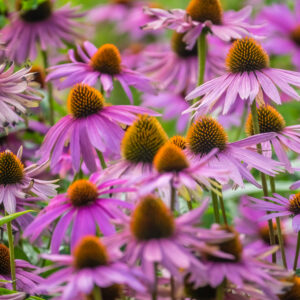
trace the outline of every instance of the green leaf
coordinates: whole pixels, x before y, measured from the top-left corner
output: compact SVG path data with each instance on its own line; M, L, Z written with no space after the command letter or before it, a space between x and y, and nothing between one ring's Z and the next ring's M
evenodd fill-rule
M31 296L28 298L25 299L27 300L43 300L45 299L35 296Z
M0 221L0 226L1 226L21 216L30 212L35 212L32 210L28 210L24 211L12 214L6 216L1 218Z
M12 281L10 280L6 280L0 279L0 283L12 283Z
M0 295L4 295L13 294L17 293L17 291L13 291L8 289L2 288L0 288Z

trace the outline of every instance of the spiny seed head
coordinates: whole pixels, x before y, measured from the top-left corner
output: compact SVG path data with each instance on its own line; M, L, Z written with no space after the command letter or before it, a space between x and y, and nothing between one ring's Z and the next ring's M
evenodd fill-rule
M173 136L169 141L170 143L175 145L183 150L186 149L186 139L184 137L180 136Z
M265 50L261 46L258 42L252 38L246 37L235 41L231 47L227 55L226 61L226 65L228 69L231 73L237 73L250 72L263 69L269 67L269 57Z
M103 244L101 243L99 238L95 236L84 236L75 248L74 253L74 264L76 269L93 268L104 265L107 265L109 260L108 256L107 251Z
M112 44L105 44L98 49L96 53L92 56L91 60L91 64L94 69L102 73L112 75L116 75L121 73L121 56L119 51L117 47Z
M52 14L52 1L50 0L46 0L39 4L36 8L37 9L26 10L22 10L22 0L17 0L16 5L16 9L21 12L20 13L21 18L25 21L31 23L40 22L45 20L49 18Z
M44 69L39 66L35 65L31 67L30 72L30 73L34 73L34 81L40 84L41 88L44 88L45 86L45 77L46 77Z
M68 189L67 194L71 202L74 206L83 206L88 205L96 200L98 196L98 193L97 188L95 184L85 179L79 179L72 183Z
M300 298L300 278L295 275L287 280L285 281L292 283L293 285L289 288L285 289L287 290L285 293L281 294L278 295L279 299L282 300L299 300Z
M223 12L220 0L191 0L188 5L186 12L191 16L194 21L204 22L206 21L210 21L214 24L218 25L222 24L222 20Z
M123 157L128 161L134 163L152 163L155 155L161 146L165 144L168 138L165 132L158 121L154 117L146 115L140 115L136 121L129 127L125 133L124 137L121 144L121 149Z
M289 206L288 208L291 213L296 216L296 215L300 214L300 193L298 193L294 195L290 198L289 202Z
M299 25L291 32L290 36L291 38L297 46L300 46L300 25Z
M24 173L24 167L22 163L18 157L11 152L7 150L8 151L1 152L0 155L0 184L5 185L10 184L14 184L19 183L23 179Z
M0 275L9 275L11 271L10 270L10 255L8 247L7 248L4 244L0 244Z
M175 145L168 142L160 148L154 158L154 159L153 163L156 170L161 173L168 172L179 172L189 167L189 164L187 160L185 155L181 149Z
M257 109L258 118L260 133L275 132L280 132L284 129L285 125L285 121L281 114L274 108L272 106L266 105L267 106L262 106ZM250 113L247 120L246 125L246 133L249 135L254 135L253 123L252 118L252 114Z
M136 239L143 241L143 240L147 240L165 238L171 237L174 233L175 227L174 219L170 210L165 205L162 200L152 195L148 195L141 199L139 203L135 209L132 215L131 222L131 230Z
M192 299L209 300L215 300L216 298L216 288L212 288L212 287L208 285L201 287L195 288L193 283L189 281L188 280L188 276L187 276L184 281L184 291L186 296Z
M83 118L96 113L102 109L104 105L104 99L102 95L99 91L94 88L82 83L74 86L70 92L68 98L67 102L68 110L75 118Z
M227 135L223 127L213 118L208 116L204 116L199 118L190 128L187 135L187 144L189 149L195 154L203 155L208 154L213 148L218 148L223 151L226 147L227 140Z
M234 259L227 259L214 256L210 255L207 255L207 259L211 261L222 262L238 262L241 258L243 250L242 244L240 240L238 232L232 227L223 225L225 226L220 227L220 229L226 231L226 232L234 234L234 237L227 241L218 244L219 249L223 252L230 254L234 256Z
M187 50L186 47L187 46L185 42L183 41L184 33L178 33L174 31L171 41L172 50L180 57L186 58L189 57L193 56L197 56L197 47L196 44L192 50Z

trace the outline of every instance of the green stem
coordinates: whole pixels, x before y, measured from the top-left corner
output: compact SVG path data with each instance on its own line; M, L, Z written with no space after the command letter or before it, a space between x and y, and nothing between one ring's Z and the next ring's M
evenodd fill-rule
M276 223L278 240L280 248L282 258L283 266L287 269L286 255L285 253L284 242L281 227L280 218L278 217L276 217ZM276 190L274 177L270 176L269 179L270 179L270 183L272 194L276 193Z
M224 222L225 225L228 225L228 221L227 219L225 207L224 202L222 190L222 186L221 188L219 188L220 195L219 196L220 205L222 213L222 215Z
M170 203L170 208L173 213L175 211L176 199L176 192L175 187L174 189L172 182L171 184L171 188Z
M216 300L223 300L225 295L225 280L217 287L216 296Z
M154 270L154 285L152 293L152 300L157 300L157 287L158 283L157 270L157 263L155 263L153 264Z
M93 290L93 299L96 300L100 300L104 299L102 297L101 289L97 286L95 286Z
M218 203L218 198L217 194L213 191L211 189L211 194L213 206L215 222L219 224L220 224L220 219Z
M205 69L206 61L207 47L206 36L206 32L207 31L203 30L199 37L197 41L198 59L198 66L199 70L198 77L198 86L203 84L204 82Z
M11 276L12 280L13 290L16 290L16 277L15 262L14 245L14 239L12 231L12 226L11 222L8 222L7 225L7 229L9 248L10 258L10 262Z
M258 117L256 104L256 100L255 99L251 105L251 109L253 128L254 134L259 134L260 132ZM266 176L262 171L261 173L261 180L263 191L264 197L268 197L268 190ZM271 245L275 245L275 236L274 231L273 224L272 220L268 220L269 231L270 237L270 243ZM257 144L257 152L262 155L262 148L261 144ZM275 263L276 261L276 253L272 253L272 262Z
M98 157L100 161L101 165L101 166L103 170L107 168L106 161L105 163L104 157L101 151L97 150Z
M300 230L298 233L297 243L295 257L293 268L295 272L296 271L298 262L300 247Z
M174 278L172 275L170 278L171 292L171 298L172 300L176 300L175 289L175 283Z
M48 81L47 86L48 93L49 111L50 109L49 116L49 121L51 126L54 125L54 106L53 91L53 87L51 81ZM42 54L45 71L46 71L49 65L48 64L48 56L46 51L42 50L41 52Z

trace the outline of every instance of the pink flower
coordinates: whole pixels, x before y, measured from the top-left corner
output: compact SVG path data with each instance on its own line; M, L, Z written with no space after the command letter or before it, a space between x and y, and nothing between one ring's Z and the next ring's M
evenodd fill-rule
M110 221L119 215L117 207L131 209L132 205L124 201L110 197L108 194L132 192L136 190L131 187L125 187L126 181L119 179L104 181L98 180L98 175L94 174L88 180L84 179L80 179L73 182L68 189L67 193L61 194L51 200L48 206L42 210L38 216L34 220L25 230L24 236L29 237L32 242L51 224L52 224L59 218L52 235L51 251L56 254L65 237L66 232L73 222L71 232L71 248L73 249L75 245L83 236L95 234L98 225L103 235L111 235L116 231Z
M94 45L87 41L83 43L83 48L77 45L77 56L73 49L69 50L69 55L71 63L62 64L49 68L50 73L45 80L55 80L63 78L65 79L61 82L57 83L58 88L62 89L65 88L70 87L77 83L82 83L95 86L99 80L101 87L108 97L113 88L113 83L115 79L119 81L131 102L133 102L132 94L129 87L132 86L141 91L153 93L153 89L149 80L141 74L128 68L122 64L121 58L118 48L111 44L104 44L98 50Z
M37 48L39 44L41 48L45 52L49 47L58 48L62 48L64 45L64 41L71 43L73 43L75 39L80 37L76 30L82 25L74 20L74 19L84 16L84 13L77 12L78 8L71 8L69 3L61 8L54 11L53 6L56 0L46 0L39 4L37 8L32 10L24 11L21 10L21 2L19 2L18 11L11 14L10 17L10 23L2 29L3 38L7 46L6 52L9 57L20 64L29 59L33 61L37 55Z

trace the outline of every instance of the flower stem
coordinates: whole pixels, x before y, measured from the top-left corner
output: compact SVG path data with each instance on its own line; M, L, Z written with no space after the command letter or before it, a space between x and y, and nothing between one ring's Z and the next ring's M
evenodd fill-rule
M105 163L104 157L101 151L97 150L97 154L101 164L101 166L103 170L107 168L106 161Z
M297 268L298 261L300 249L300 230L298 233L297 243L295 256L293 268L294 272Z
M176 192L175 187L174 189L172 182L171 184L171 188L170 203L170 208L173 213L175 211L176 199Z
M171 298L172 300L176 300L175 289L175 283L174 278L172 275L170 279L171 291Z
M281 253L283 265L287 270L287 265L285 252L283 236L282 234L281 227L280 218L278 217L276 217L276 223L278 239ZM269 179L270 179L270 183L272 194L276 193L276 190L274 177L270 176Z
M219 190L220 194L219 197L220 205L222 213L222 215L224 222L225 225L228 225L228 222L226 214L224 202L222 190L222 187L220 187Z
M215 222L219 224L220 224L219 205L218 207L218 197L216 193L212 190L211 189L211 194L213 206Z
M203 84L204 82L205 67L206 63L207 46L206 35L206 31L204 30L203 29L197 41L198 60L198 65L199 70L198 77L198 86Z
M14 239L12 231L12 226L11 222L8 222L7 225L7 230L9 247L10 259L10 265L12 282L13 290L16 290L16 276L15 263L14 244ZM6 215L8 215L7 212Z
M153 264L154 270L154 285L152 293L152 300L157 300L157 287L158 283L157 272L157 263L155 263Z
M225 280L217 287L216 296L216 300L223 300L225 295Z
M253 128L254 134L259 134L260 132L258 117L256 104L256 100L255 99L251 105L251 109ZM264 197L268 197L268 190L266 176L263 172L259 172L261 173L261 180L263 191ZM275 245L275 236L274 231L273 224L272 220L268 220L269 231L270 235L270 243L271 245ZM262 155L262 148L261 144L257 144L257 152ZM276 253L272 253L272 262L275 263L276 261Z
M51 126L54 125L54 107L53 90L52 82L48 81L47 86L48 94L49 110L49 121ZM43 50L41 52L42 54L45 71L46 71L49 65L48 62L48 56L47 51Z
M93 299L96 300L100 300L104 299L102 297L101 289L97 286L95 286L93 290Z

